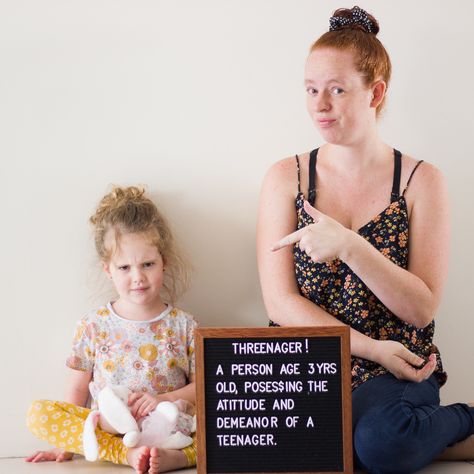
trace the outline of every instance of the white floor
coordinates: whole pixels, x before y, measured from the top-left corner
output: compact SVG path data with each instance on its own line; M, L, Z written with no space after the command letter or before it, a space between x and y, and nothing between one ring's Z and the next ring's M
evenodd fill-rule
M21 458L6 458L0 460L0 473L26 474L110 474L118 472L131 473L130 468L123 466L118 466L107 463L89 463L80 458L71 462L63 463L39 463L35 464L27 463ZM465 463L439 462L433 464L419 472L421 474L474 474L474 463ZM196 469L188 469L179 471L180 474L196 474Z

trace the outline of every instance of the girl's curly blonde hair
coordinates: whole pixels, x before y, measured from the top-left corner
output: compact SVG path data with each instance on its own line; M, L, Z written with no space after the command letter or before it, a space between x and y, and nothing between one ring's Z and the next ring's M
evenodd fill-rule
M96 250L101 260L105 262L109 261L115 249L106 244L106 235L112 230L116 246L118 243L121 235L131 233L141 233L146 234L157 248L166 266L166 270L164 274L163 291L169 302L174 303L188 287L189 269L184 259L179 256L169 225L154 203L145 194L145 189L140 186L120 187L115 185L112 190L102 198L94 214L89 220L93 227Z

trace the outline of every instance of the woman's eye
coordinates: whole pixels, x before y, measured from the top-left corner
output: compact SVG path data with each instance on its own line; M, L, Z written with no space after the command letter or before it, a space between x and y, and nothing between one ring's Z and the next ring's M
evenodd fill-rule
M336 87L332 89L332 93L335 95L340 95L345 92L344 91L342 88Z
M313 88L307 88L306 90L308 94L312 96L317 94L317 90Z
M123 266L119 266L118 269L121 271L126 271L130 268L129 267L128 265L121 265Z
M143 265L144 268L148 268L152 267L155 263L156 262L145 262Z

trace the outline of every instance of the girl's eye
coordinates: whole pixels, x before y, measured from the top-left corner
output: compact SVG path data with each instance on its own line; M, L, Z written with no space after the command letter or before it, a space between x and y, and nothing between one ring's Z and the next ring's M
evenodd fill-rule
M127 271L129 269L129 265L121 265L123 266L119 266L118 269L121 271Z
M308 94L308 95L313 96L317 94L317 90L313 88L310 87L306 89L306 90Z
M332 93L335 95L342 95L340 94L344 93L344 90L343 89L338 87L334 87L332 90Z
M156 262L145 262L143 265L144 268L148 268L152 267L155 263Z

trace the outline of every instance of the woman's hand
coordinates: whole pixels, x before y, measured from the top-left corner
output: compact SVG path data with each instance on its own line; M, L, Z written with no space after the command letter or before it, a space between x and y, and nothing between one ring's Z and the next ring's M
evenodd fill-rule
M61 462L66 461L70 461L73 457L73 453L64 451L64 450L57 448L47 451L37 451L32 455L24 459L27 462L31 462L35 463L37 462L52 461Z
M373 342L375 342L374 361L386 368L390 372L398 379L406 380L414 382L421 382L429 378L436 368L436 354L431 354L428 361L424 367L420 369L415 368L422 365L424 361L423 359L410 351L399 342L387 340L378 340Z
M304 211L313 218L314 223L303 228L286 236L274 245L271 250L275 251L287 246L299 242L299 247L303 251L316 263L322 263L340 258L347 246L350 238L353 232L345 227L335 220L317 210L306 201L304 201Z
M164 395L159 395L155 396L149 393L145 392L134 392L130 394L128 401L128 405L130 408L132 415L137 421L146 416L155 409L159 402L167 400Z

